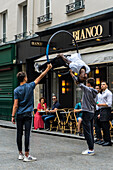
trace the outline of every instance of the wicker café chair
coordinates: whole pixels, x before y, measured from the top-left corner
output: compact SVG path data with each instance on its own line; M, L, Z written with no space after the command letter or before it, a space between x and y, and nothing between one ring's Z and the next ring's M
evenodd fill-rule
M110 135L112 139L113 137L113 125L111 121L109 121L110 127Z
M64 123L64 132L67 131L69 131L72 135L73 131L75 135L76 133L77 127L78 125L76 117L76 113L75 115L74 110L70 111L68 112L70 113L68 113L66 121Z
M52 129L56 129L56 131L60 130L63 131L63 125L61 119L60 112L64 112L66 110L62 109L57 109L56 111L56 115L54 119L52 120L50 120L50 132Z

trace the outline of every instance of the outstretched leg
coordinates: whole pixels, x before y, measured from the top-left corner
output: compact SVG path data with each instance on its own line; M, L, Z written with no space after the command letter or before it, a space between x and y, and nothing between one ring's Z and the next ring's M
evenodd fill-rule
M58 67L65 66L67 67L69 64L67 64L68 62L68 58L67 61L65 56L63 57L64 56L60 57L62 56L58 56L54 58L55 59L50 60L50 62L52 65L52 67L53 69ZM37 72L39 72L45 69L46 69L48 62L45 63L41 65L35 64L34 67L36 68Z
M64 60L67 65L68 63L68 67L71 62L71 61L66 58L63 54L59 54L58 53L57 58L61 58L60 57Z

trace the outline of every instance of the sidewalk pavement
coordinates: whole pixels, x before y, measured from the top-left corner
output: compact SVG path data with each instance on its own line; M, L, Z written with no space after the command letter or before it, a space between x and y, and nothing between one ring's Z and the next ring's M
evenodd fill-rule
M38 133L43 134L56 136L63 137L72 138L77 139L84 140L86 139L82 136L74 135L75 134L64 133L53 131L39 130L34 130L32 127L32 132L34 133ZM14 124L10 121L8 121L0 120L0 127L8 128L15 129L16 129L16 124ZM113 139L111 142L113 143Z
M32 128L32 132L34 133L38 133L42 134L51 135L65 137L79 139L84 140L84 137L82 136L80 136L72 134L59 132L53 131L40 130L36 130ZM8 128L15 129L16 129L16 124L14 124L10 121L0 120L0 127Z

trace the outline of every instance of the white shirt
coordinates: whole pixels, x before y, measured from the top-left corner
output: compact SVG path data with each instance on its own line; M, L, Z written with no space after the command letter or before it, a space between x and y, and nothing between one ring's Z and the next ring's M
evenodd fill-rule
M106 89L106 90L102 92L100 100L100 103L105 104L109 105L108 106L108 107L112 107L112 92L110 90ZM106 106L102 106L99 108L106 108Z
M78 75L80 70L84 65L86 69L86 73L89 73L90 71L90 70L89 66L85 64L85 62L81 59L81 55L79 53L75 53L70 56L67 56L68 60L72 62L69 64L70 69L74 72L78 73Z
M99 92L97 95L97 100L96 100L100 105L101 101L101 94ZM96 105L96 110L99 110L100 108L100 107Z

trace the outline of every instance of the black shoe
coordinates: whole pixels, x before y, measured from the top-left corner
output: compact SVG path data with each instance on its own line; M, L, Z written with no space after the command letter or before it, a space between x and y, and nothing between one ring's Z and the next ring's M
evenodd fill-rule
M112 146L112 143L110 142L105 142L105 143L101 145L103 146Z
M103 141L100 140L98 140L93 143L98 144Z
M99 142L101 140L97 139L95 140L94 141L95 144Z
M106 141L102 141L98 142L99 145L103 145L105 142Z

